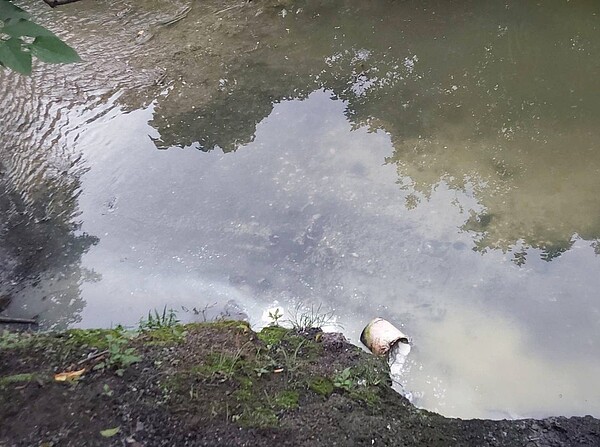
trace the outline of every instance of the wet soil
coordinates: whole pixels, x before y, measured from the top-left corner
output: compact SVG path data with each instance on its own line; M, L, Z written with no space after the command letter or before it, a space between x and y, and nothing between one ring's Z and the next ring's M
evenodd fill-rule
M0 340L0 446L74 446L87 445L170 446L174 445L235 446L331 446L387 445L394 446L600 446L600 421L591 417L556 418L503 421L450 419L415 407L391 388L386 363L350 344L339 334L326 334L315 328L301 332L274 327L255 333L243 322L218 322L180 326L155 325L133 333L119 328L108 330L74 330L51 334L12 333L5 331ZM79 379L61 382L55 380L55 373L83 370Z

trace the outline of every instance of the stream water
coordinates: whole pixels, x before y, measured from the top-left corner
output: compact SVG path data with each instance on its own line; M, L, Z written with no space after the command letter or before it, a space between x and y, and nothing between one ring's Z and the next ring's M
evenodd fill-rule
M409 333L415 343L405 366L403 385L417 405L452 416L492 418L590 414L600 417L600 293L600 6L599 2L379 1L366 2L195 2L182 20L165 25L189 5L184 1L82 2L48 11L37 5L31 13L78 49L85 62L71 66L38 66L30 79L0 70L0 311L15 317L38 317L43 327L106 327L117 324L134 325L152 309L174 308L183 321L213 318L223 313L247 315L253 325L265 324L265 310L279 305L287 316L300 306L334 311L336 324L355 343L368 320L380 315Z

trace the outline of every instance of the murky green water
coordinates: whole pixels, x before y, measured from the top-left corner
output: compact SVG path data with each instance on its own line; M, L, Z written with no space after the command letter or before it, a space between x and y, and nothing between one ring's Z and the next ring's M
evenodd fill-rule
M356 342L361 329L373 316L382 316L399 325L415 339L404 383L418 405L460 417L511 417L600 413L600 194L600 5L596 2L460 2L412 1L260 3L195 3L185 18L172 25L164 25L188 5L184 2L107 2L78 3L55 11L37 10L38 17L81 51L86 63L68 67L44 66L29 80L0 71L0 214L0 294L11 299L3 314L29 317L38 315L44 326L105 326L134 323L152 308L201 309L209 319L222 311L245 312L254 324L262 324L264 311L276 302L288 311L300 303L331 307L347 335ZM204 317L180 310L183 320Z

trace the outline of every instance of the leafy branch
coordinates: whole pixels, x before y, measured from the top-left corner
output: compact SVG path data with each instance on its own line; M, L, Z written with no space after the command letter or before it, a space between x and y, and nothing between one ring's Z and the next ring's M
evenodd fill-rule
M0 66L6 67L20 73L30 75L32 70L32 58L36 57L40 61L48 63L73 63L81 60L76 51L64 42L48 29L31 21L30 16L27 12L13 4L8 0L0 0Z

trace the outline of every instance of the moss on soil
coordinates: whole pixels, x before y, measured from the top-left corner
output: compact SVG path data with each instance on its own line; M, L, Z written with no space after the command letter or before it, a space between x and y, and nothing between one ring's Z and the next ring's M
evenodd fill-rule
M273 346L277 344L292 331L280 326L269 326L262 329L257 335L260 340L267 346Z
M0 388L11 385L12 384L16 384L24 382L29 382L33 381L37 379L37 375L30 373L19 373L21 374L16 374L0 377Z
M128 445L136 442L140 445L271 445L310 446L329 445L328 440L335 439L338 445L508 445L522 445L533 437L542 441L537 445L561 445L576 438L579 445L599 445L600 425L594 418L561 418L539 421L463 421L450 419L416 408L391 389L386 363L345 342L338 334L324 334L317 330L300 333L278 327L270 327L254 333L245 322L224 322L169 326L130 332L120 328L108 330L73 330L55 334L3 333L0 340L0 445ZM53 373L86 368L80 380L64 383L52 381ZM128 353L140 360L118 368L97 365L111 365ZM101 431L116 428L120 430L110 438L103 437Z
M327 397L332 394L334 389L332 381L330 379L323 377L316 377L311 379L309 383L309 388L314 392L320 395Z

